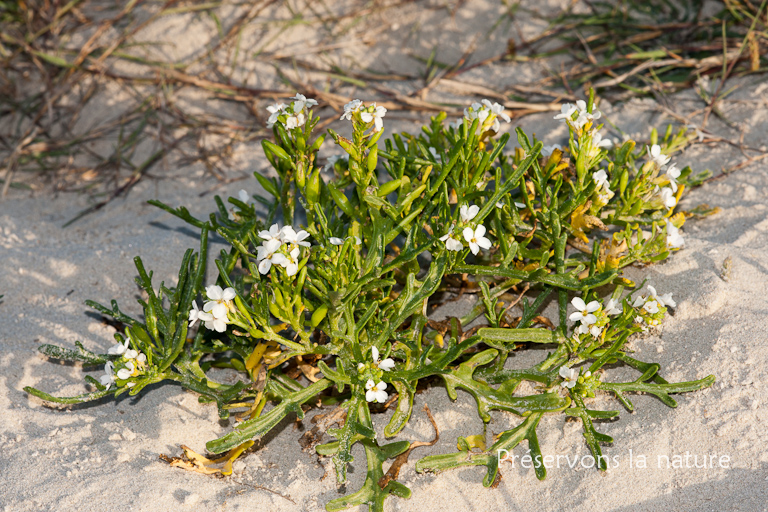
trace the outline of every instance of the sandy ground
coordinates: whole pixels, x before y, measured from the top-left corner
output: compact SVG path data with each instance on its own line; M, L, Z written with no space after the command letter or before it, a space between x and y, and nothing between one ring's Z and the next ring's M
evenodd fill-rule
M237 462L232 478L218 479L173 469L158 459L158 454L179 455L179 443L202 452L205 442L230 430L232 425L219 422L214 407L198 404L196 396L175 386L155 386L139 395L65 410L47 408L21 390L28 385L59 394L75 395L83 391L81 367L55 364L36 353L41 342L71 346L79 339L90 350L103 351L112 344L113 329L82 304L88 298L107 304L114 297L127 312L139 313L132 258L139 254L158 279L173 282L184 249L197 246L193 230L145 201L155 198L203 216L214 209L212 194L235 195L240 188L257 191L255 178L222 186L199 167L176 168L170 163L156 173L164 178L143 180L126 199L117 200L65 230L60 226L90 204L88 197L13 190L0 205L0 327L0 473L0 508L6 511L199 510L259 510L316 511L339 495L330 461L302 451L296 440L310 423L285 422L260 450ZM543 483L519 464L502 466L503 477L497 490L481 487L482 469L470 468L434 475L416 475L412 463L420 456L455 451L456 436L484 433L471 396L462 392L452 404L441 386L417 396L414 417L398 439L430 440L434 433L421 405L429 404L440 430L440 441L433 447L418 449L401 473L401 481L413 489L411 500L389 499L386 510L420 511L465 510L523 510L686 511L768 511L768 403L768 221L768 164L757 162L692 191L681 205L684 210L705 202L723 209L718 215L685 223L686 248L661 265L628 271L632 277L647 276L661 293L672 292L678 304L660 334L633 341L638 359L659 361L667 380L693 380L714 373L718 380L710 390L678 396L679 408L671 410L652 397L636 396L634 413L624 412L619 420L600 424L599 429L616 440L604 449L614 467L605 474L576 465L551 468ZM740 86L723 104L724 113L736 124L730 128L714 117L709 129L721 136L760 148L768 125L768 90L760 77L733 82ZM695 93L675 95L663 106L646 99L602 108L618 130L645 139L650 128L674 121L668 110L685 116L703 107ZM543 453L573 458L588 455L579 424L554 415L541 421L539 436ZM718 172L745 159L737 149L723 143L696 145L674 160ZM244 176L267 167L256 142L238 147L229 178ZM514 123L552 143L563 143L566 132L547 113ZM487 428L487 438L515 424L515 416L496 413ZM668 467L664 457L687 456L689 466L706 458L708 467ZM363 481L362 450L346 488L353 492ZM415 129L412 121L392 115L386 129ZM489 68L495 83L514 80L507 67ZM604 397L599 406L621 409L619 403ZM383 430L387 414L373 417L378 431ZM452 303L453 312L471 307L471 301ZM519 365L532 361L535 354L519 357ZM645 456L647 468L639 467L639 457ZM731 262L729 273L723 269L727 257ZM452 314L446 306L436 314Z

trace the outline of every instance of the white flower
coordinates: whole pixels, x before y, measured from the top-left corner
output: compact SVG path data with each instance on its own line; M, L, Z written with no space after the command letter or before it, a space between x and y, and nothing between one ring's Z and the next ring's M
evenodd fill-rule
M571 119L573 114L577 111L577 107L569 103L566 103L561 106L561 111L559 115L554 116L554 119L563 121L567 122Z
M578 369L574 369L563 366L559 369L559 374L565 381L561 382L561 386L567 388L573 388L576 384L580 373Z
M248 204L252 200L251 197L246 190L242 189L238 192L238 197L241 202Z
M385 115L387 111L386 107L380 106L376 106L374 102L372 106L376 107L373 113L366 112L362 112L360 116L362 121L366 123L374 122L374 126L373 131L376 132L380 131L383 127L383 123L382 119Z
M262 246L257 248L257 259L259 272L263 275L268 273L273 263L272 259L276 251L278 251L282 245L282 242L278 239L272 239L262 243Z
M495 204L496 208L502 209L504 206L504 202L502 201L500 201Z
M344 106L344 112L340 118L340 120L351 120L354 112L358 111L363 104L362 100L356 99L351 101Z
M495 115L503 120L508 123L510 123L511 119L505 112L504 107L500 104L496 102L492 103L487 99L483 99L482 104Z
M650 293L650 297L654 299L663 306L667 306L676 307L676 302L672 298L672 294L668 293L661 296L657 294L655 287L649 285L648 289Z
M281 253L277 253L273 255L272 260L273 264L281 265L286 271L287 276L293 276L297 274L298 270L298 259L300 254L300 250L298 247L294 247L287 256Z
M127 338L124 343L125 344L118 343L114 345L108 349L108 354L113 355L123 355L128 349L129 341Z
M295 100L293 103L293 112L299 112L303 110L305 106L309 108L318 104L316 100L307 98L303 95L297 93L293 99Z
M299 230L297 233L292 226L283 226L281 233L281 240L285 243L295 246L311 247L311 243L303 241L311 235L303 230Z
M468 222L475 218L478 213L479 213L480 209L477 205L473 205L469 206L463 204L460 208L460 217L463 222Z
M273 224L269 230L261 230L258 234L259 237L267 241L278 240L276 241L282 242L281 235L281 230L277 224Z
M366 400L369 402L374 402L383 403L387 401L388 395L385 390L387 386L386 382L381 381L376 385L372 379L368 379L365 386L366 390Z
M541 154L543 156L549 156L556 150L561 150L562 152L562 148L559 144L555 144L553 145L545 145L542 147Z
M597 325L592 325L589 330L590 334L595 338L599 337L603 329L602 327L598 327Z
M282 103L277 103L267 107L267 111L271 114L268 120L267 128L271 128L278 119L278 116L285 112L286 105Z
M231 300L235 298L236 294L234 289L230 287L223 290L220 286L217 285L207 286L205 291L209 301L204 304L203 312L212 314L214 318L221 319L226 319L227 316L228 304ZM199 312L197 318L201 318Z
M667 244L670 248L680 248L684 247L684 240L677 227L676 227L668 220L666 220L667 234L666 240Z
M607 315L611 316L620 314L623 312L622 308L618 307L620 303L612 298L605 304L604 309Z
M101 385L105 386L108 390L115 381L114 370L114 366L112 362L108 361L104 367L105 375L101 376L99 380Z
M345 240L337 237L331 237L330 236L329 241L332 245L338 246L343 245L344 241Z
M657 144L653 144L651 147L647 148L647 151L649 159L656 163L660 168L667 164L671 157L662 154L660 146Z
M453 230L454 226L451 226L446 234L438 240L445 242L446 248L448 250L457 252L462 250L463 246L462 242L454 238L453 234Z
M371 348L372 357L373 361L373 365L384 371L389 371L394 368L395 364L394 360L390 358L387 358L379 362L379 353L378 349L373 345Z
M121 380L125 380L131 377L135 370L135 365L130 361L126 363L124 368L120 369L117 373L117 378Z
M667 187L661 189L661 198L664 205L668 208L673 208L677 204L677 200L671 188Z
M582 324L589 325L596 323L597 319L592 313L596 311L601 307L598 301L594 300L587 304L579 297L574 297L570 303L578 310L569 316L570 321L581 321Z
M514 204L517 208L521 209L526 208L526 204L518 202L514 202Z
M127 349L124 355L125 358L130 360L135 359L141 354L137 351L132 349Z
M678 178L679 178L681 174L681 170L677 168L675 164L673 163L667 168L665 172L668 177L669 177L670 181L674 181L675 183Z
M594 173L592 177L595 182L598 186L598 189L603 188L607 190L609 189L609 183L608 179L607 174L604 169L600 169L600 170Z
M286 128L291 129L300 127L305 124L306 119L303 113L299 112L299 113L291 115L287 118L285 124Z
M226 316L222 318L217 318L210 313L202 312L199 315L199 319L204 322L205 327L210 330L214 330L221 333L226 331L227 325L229 322Z
M594 130L591 132L592 136L592 144L593 148L602 148L606 149L612 147L613 143L611 139L603 139L599 131Z
M643 305L643 309L644 309L649 313L653 314L658 313L659 309L658 304L655 300L649 300Z
M453 122L449 122L448 125L449 128L452 128L457 131L463 126L463 118L458 118L460 119L457 119Z
M486 249L490 249L492 245L490 240L484 236L486 232L486 228L481 224L473 230L469 227L465 227L463 231L464 239L468 242L471 252L476 256L481 248Z
M193 327L195 323L199 320L199 315L200 311L196 302L196 301L193 300L192 305L193 308L189 311L189 328Z

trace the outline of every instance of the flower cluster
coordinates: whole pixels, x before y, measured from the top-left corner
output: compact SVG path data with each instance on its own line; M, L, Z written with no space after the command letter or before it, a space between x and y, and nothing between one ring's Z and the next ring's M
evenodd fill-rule
M379 132L383 127L383 118L386 114L387 110L384 106L377 106L375 102L366 107L361 100L356 99L351 101L344 106L344 113L341 115L340 120L348 120L352 121L355 114L358 114L361 121L367 124L373 123L373 132Z
M464 117L471 124L475 118L479 120L480 133L491 129L494 132L498 132L500 128L500 123L499 118L510 124L511 118L506 114L503 106L497 102L492 103L487 99L483 99L480 103L474 102L464 110ZM453 127L457 129L463 124L463 120L459 119Z
M281 103L277 103L268 107L267 110L270 114L267 125L269 129L278 121L285 125L289 129L300 127L305 124L308 110L313 106L318 104L316 100L307 98L303 95L298 93L291 99L295 100L288 105Z
M577 383L579 382L579 378L586 379L592 375L590 371L586 371L583 377L580 373L580 369L570 368L564 365L559 369L559 375L564 379L560 385L565 388L570 389L574 388Z
M587 123L593 122L601 117L601 112L595 108L590 114L587 108L587 103L583 100L579 100L574 104L566 103L561 106L561 113L555 116L554 119L562 121L571 126L574 130L578 131L582 130Z
M602 333L602 327L598 325L598 318L594 313L601 309L600 303L596 300L586 303L580 297L574 297L570 303L578 310L569 316L570 321L581 322L576 331L581 334L586 334L588 331L593 337L597 338Z
M485 237L486 229L481 223L474 228L470 225L472 220L476 217L480 210L477 205L462 205L460 208L460 224L465 226L461 233L464 239L468 244L471 251L476 256L480 249L490 249L492 245L489 239ZM439 239L445 243L447 251L461 251L464 247L460 237L453 230L457 226L455 222L449 229L447 233Z
M357 368L359 373L363 373L369 369L374 371L374 375L379 377L383 374L380 372L387 372L393 369L395 365L394 359L388 358L381 360L378 348L374 346L371 349L371 362L367 363L359 362ZM379 379L377 384L373 378L368 378L365 385L366 393L366 400L369 402L374 402L382 403L386 402L388 395L386 391L387 384Z
M301 247L310 248L311 244L304 240L310 236L308 232L300 229L297 233L291 225L280 228L277 224L273 224L269 230L263 230L258 233L259 237L263 239L262 245L257 248L257 257L258 269L261 274L267 274L273 265L278 265L284 268L288 277L297 275L301 254Z
M639 309L639 313L635 320L636 323L642 327L644 323L653 326L659 325L665 313L668 306L675 307L676 303L672 298L672 294L668 293L660 296L654 287L649 285L648 288L648 295L640 295L633 301L632 306Z
M225 332L229 323L228 312L234 309L232 301L236 295L235 291L232 287L224 289L217 285L214 285L206 287L206 294L208 301L204 303L203 310L199 310L196 301L192 302L193 309L189 310L189 326L190 328L199 320L204 323L206 328L218 332Z
M681 170L673 163L666 167L672 157L662 154L660 146L656 144L652 144L647 150L649 161L656 165L659 169L665 171L665 175L668 181L669 186L661 188L660 193L661 200L665 207L672 208L677 204L677 199L675 195L678 189L677 179L681 176Z
M108 361L104 366L105 375L100 377L100 383L108 389L118 380L126 380L141 374L141 370L145 365L147 361L146 355L136 350L129 348L129 341L127 338L124 343L117 343L108 349L108 355L122 356L114 362ZM127 382L127 387L131 387L135 386L135 382Z

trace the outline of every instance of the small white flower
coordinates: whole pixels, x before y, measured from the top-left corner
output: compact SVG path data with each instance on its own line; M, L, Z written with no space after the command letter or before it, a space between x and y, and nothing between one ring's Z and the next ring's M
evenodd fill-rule
M139 356L139 352L135 350L131 349L127 349L124 355L126 359L132 360L130 359L135 359Z
M216 318L213 314L202 312L204 313L200 313L200 320L204 322L205 327L210 330L214 330L217 332L225 332L227 328L228 320L226 316L222 318Z
M438 239L444 242L447 250L457 252L462 250L463 246L462 242L454 238L453 234L453 230L454 226L451 226L446 234Z
M264 241L261 246L257 248L257 259L259 272L263 275L268 273L273 263L272 259L276 251L277 251L282 247L282 242L278 239L273 239L266 241Z
M666 220L667 234L666 240L667 244L670 248L683 248L685 243L684 239L680 233L678 228L673 225L669 220Z
M309 108L318 104L316 100L307 98L303 95L297 93L293 99L295 100L293 103L293 112L299 112L303 110L305 106Z
M496 208L502 209L504 206L504 202L502 201L500 201L495 204Z
M675 164L673 163L667 168L665 172L668 177L669 177L670 181L675 181L679 178L681 174L681 170L677 168Z
M283 226L281 233L281 240L285 243L295 246L311 247L310 243L304 240L310 236L310 234L304 230L299 230L297 233L292 226Z
M351 101L344 106L344 112L340 118L340 120L351 120L354 112L358 111L363 104L362 100L356 99Z
M390 358L387 358L379 362L379 351L374 345L371 349L372 357L373 361L373 365L384 371L389 371L394 368L395 364L394 360Z
M658 313L659 309L658 304L655 300L649 300L643 305L643 309L644 309L649 313L653 314Z
M252 200L251 196L250 196L246 190L242 189L238 192L238 197L240 201L247 204L251 202Z
M212 314L214 318L221 319L226 319L228 307L228 303L234 299L236 295L234 288L229 287L223 290L220 286L217 285L207 286L205 291L209 301L204 304L203 312ZM199 312L197 317L200 318Z
M657 294L655 287L649 285L648 289L650 293L650 297L654 299L663 306L667 306L676 307L676 302L672 298L672 294L668 293L661 296Z
M266 241L276 240L282 243L281 234L281 230L277 224L273 224L269 230L263 230L258 233L258 236Z
M592 325L589 330L590 334L595 338L599 337L603 329L602 327L598 327L597 325Z
M574 297L570 303L575 307L576 307L577 311L571 314L568 318L572 321L581 321L582 324L589 325L596 323L597 319L593 312L597 311L600 307L599 301L594 300L587 304L580 297Z
M677 200L671 188L667 187L661 189L661 198L664 205L668 208L673 208L677 204Z
M285 112L286 105L282 103L277 103L267 107L267 111L271 114L268 120L267 128L271 128L278 119L278 116Z
M562 366L559 371L559 375L565 380L561 382L561 386L567 388L573 388L576 384L580 373L578 369L569 368L565 366Z
M193 327L194 325L199 319L200 310L198 308L196 301L192 301L192 307L193 307L189 312L189 328Z
M473 205L469 206L463 204L460 208L460 217L463 222L468 222L475 218L478 213L479 213L480 209L477 205Z
M612 316L620 314L624 311L619 307L620 303L612 298L605 304L604 309L607 315Z
M281 265L286 271L288 277L296 275L298 271L298 267L300 251L299 247L294 247L287 256L281 253L277 253L273 255L272 260L273 264Z
M592 146L595 148L600 148L607 149L613 146L613 141L610 139L603 139L602 135L598 131L594 130L590 133L592 133Z
M362 112L360 116L362 121L366 123L374 122L374 126L373 131L376 132L380 131L383 127L383 123L382 119L385 115L387 111L386 107L380 106L376 106L374 102L373 104L372 104L375 108L373 113L366 112Z
M468 242L471 252L476 256L481 248L486 249L490 249L492 245L490 240L484 236L486 232L486 228L481 224L473 230L469 227L464 228L463 233L464 239Z
M506 122L509 123L511 122L511 118L505 112L504 107L500 104L496 102L492 103L488 99L483 99L482 104L486 106L492 113Z
M598 190L602 188L608 190L609 188L609 183L607 174L604 169L600 169L600 170L594 173L592 177L595 182L598 186Z
M123 355L128 349L129 341L127 338L124 343L125 344L118 343L114 345L108 349L108 354L113 355Z
M386 382L381 381L376 385L372 379L368 379L365 386L366 390L366 401L371 402L385 403L388 397L388 395L385 390L387 386Z
M300 112L289 116L286 120L285 126L289 129L297 128L303 126L305 123L306 119L303 113Z
M124 368L120 369L117 373L117 378L121 380L125 380L131 377L135 370L135 365L130 361L126 363Z
M136 358L135 358L137 362L143 364L147 362L147 358L146 354L140 352Z
M329 241L332 245L337 246L343 245L344 241L345 240L337 237L331 237L330 236Z
M517 208L521 209L526 208L526 204L519 202L514 202L514 204Z
M632 306L636 308L641 307L644 305L648 297L647 297L640 295L636 297L632 304Z
M554 119L562 121L567 122L571 119L573 114L578 111L577 107L569 103L566 103L561 106L561 113L555 116L554 115Z
M661 147L657 144L653 144L651 147L647 148L648 158L657 164L660 168L667 164L671 157L661 153Z
M114 370L114 366L112 362L108 361L104 367L105 375L101 376L99 380L101 385L104 385L108 390L115 381Z
M457 119L453 122L449 122L448 125L449 128L452 128L457 131L463 126L463 122L464 122L463 118L458 118L460 119Z

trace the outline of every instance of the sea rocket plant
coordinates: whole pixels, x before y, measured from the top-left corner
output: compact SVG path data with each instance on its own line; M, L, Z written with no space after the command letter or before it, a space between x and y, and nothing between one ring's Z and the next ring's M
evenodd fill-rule
M364 504L379 512L388 496L408 497L410 491L382 468L385 461L408 451L409 441L382 441L407 431L417 390L440 378L452 400L460 387L476 399L478 416L487 424L494 409L515 416L516 424L496 437L491 447L472 449L464 437L453 454L431 453L414 464L419 473L465 466L486 467L488 487L499 477L499 450L511 451L525 439L533 457L542 457L537 435L543 415L575 416L581 423L587 447L603 470L602 449L613 440L600 432L593 419L616 417L618 411L595 409L589 399L605 393L632 411L631 393L646 392L674 407L673 394L709 387L715 377L671 384L659 376L660 366L625 348L632 336L660 323L675 300L649 286L643 295L621 272L626 266L663 260L684 246L680 230L686 215L674 212L683 193L704 178L670 164L668 159L696 136L686 131L651 134L648 150L630 140L613 145L592 97L563 107L559 116L569 130L567 147L549 146L517 129L517 149L504 152L511 135L498 133L510 119L502 105L484 99L470 104L459 124L449 126L441 113L417 134L397 133L383 140L384 106L353 99L342 108L339 130L318 135L317 102L298 93L267 108L274 139L261 142L273 175L254 174L263 193L216 200L218 214L198 220L185 209L153 202L201 231L200 249L185 253L175 286L156 285L137 257L143 319L135 319L118 308L89 303L125 326L105 355L45 345L44 354L103 366L105 374L87 380L96 390L84 395L60 399L30 387L26 391L45 400L74 403L125 393L135 395L152 383L174 382L200 395L201 402L215 403L222 420L234 412L241 420L231 432L206 444L212 453L225 453L229 463L291 415L302 418L307 408L333 403L336 426L323 431L318 421L316 452L332 459L339 483L345 482L356 444L363 446L367 470L361 491L329 502L329 511ZM433 318L434 308L461 295L478 299L462 316ZM215 260L218 277L204 287L211 232L229 245ZM544 344L549 348L535 366L523 367L513 353ZM638 372L637 380L602 379L619 364ZM318 161L326 136L344 155ZM372 417L391 407L382 438ZM219 383L214 367L238 373L238 378Z

